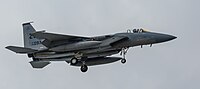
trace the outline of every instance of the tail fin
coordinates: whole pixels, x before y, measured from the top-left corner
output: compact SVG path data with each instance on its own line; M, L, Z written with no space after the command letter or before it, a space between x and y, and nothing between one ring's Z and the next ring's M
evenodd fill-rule
M37 50L47 48L45 46L41 44L42 42L42 40L40 39L34 38L36 37L31 36L31 33L37 32L36 31L30 23L32 23L34 22L30 22L28 23L24 23L22 24L23 28L24 42L24 46L25 48L29 48Z

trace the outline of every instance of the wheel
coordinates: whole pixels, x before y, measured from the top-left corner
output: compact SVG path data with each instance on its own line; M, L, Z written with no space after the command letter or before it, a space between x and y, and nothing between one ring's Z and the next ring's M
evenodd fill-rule
M76 58L72 58L70 62L72 66L73 65L76 65L78 63L78 59Z
M121 59L121 63L124 63L122 64L126 63L126 59Z
M82 65L81 67L81 71L84 72L86 72L88 69L87 65Z

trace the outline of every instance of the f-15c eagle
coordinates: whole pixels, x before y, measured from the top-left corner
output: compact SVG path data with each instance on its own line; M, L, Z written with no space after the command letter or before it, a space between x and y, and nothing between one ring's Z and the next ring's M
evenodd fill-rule
M143 29L138 29L128 30L127 32L108 35L97 36L93 37L87 37L68 35L59 34L44 32L46 31L36 31L31 24L31 22L27 22L29 23L22 23L23 29L24 43L24 47L11 46L7 46L6 48L17 53L23 54L27 54L29 58L33 58L30 62L33 68L42 68L51 63L49 62L56 61L65 61L72 66L80 66L80 70L85 73L88 69L88 65L89 66L104 64L115 62L121 60L121 64L126 62L125 56L127 52L128 48L136 46L148 45L152 46L152 44L154 44L169 41L176 38L175 36L165 34L150 32ZM110 56L116 54L117 54L119 53L123 56L121 57L116 57Z

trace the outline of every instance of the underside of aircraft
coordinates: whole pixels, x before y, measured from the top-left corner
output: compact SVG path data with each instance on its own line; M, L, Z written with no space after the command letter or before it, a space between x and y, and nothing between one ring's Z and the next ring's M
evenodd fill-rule
M127 32L108 35L97 36L93 37L88 37L69 35L58 34L45 32L46 31L36 31L31 24L31 22L27 22L29 23L22 23L23 29L24 43L24 47L12 46L7 46L6 48L17 53L23 54L27 54L29 58L33 58L30 62L33 68L42 68L46 66L52 62L53 61L64 61L71 65L72 66L80 66L80 68L82 72L86 72L88 70L88 66L98 65L103 64L112 63L120 60L124 64L126 61L125 55L130 47L148 45L152 46L152 44L154 44L168 41L176 38L175 36L164 34L152 32L147 31L143 29L138 29L128 30ZM122 57L114 57L111 55L118 54L119 52Z

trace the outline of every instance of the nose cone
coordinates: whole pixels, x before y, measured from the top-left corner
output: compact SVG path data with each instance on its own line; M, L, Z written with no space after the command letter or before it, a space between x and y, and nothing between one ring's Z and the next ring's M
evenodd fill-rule
M164 34L157 33L154 35L156 42L157 43L164 42L172 40L178 38L172 35Z
M169 40L172 40L178 38L176 36L170 35L169 39L170 38Z
M161 40L166 41L168 41L178 38L172 35L167 35L165 34L161 36Z

